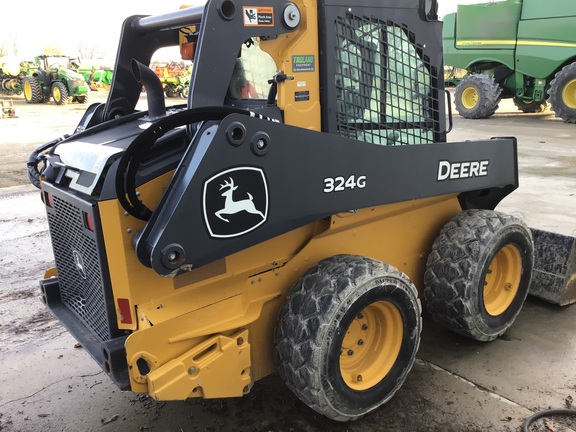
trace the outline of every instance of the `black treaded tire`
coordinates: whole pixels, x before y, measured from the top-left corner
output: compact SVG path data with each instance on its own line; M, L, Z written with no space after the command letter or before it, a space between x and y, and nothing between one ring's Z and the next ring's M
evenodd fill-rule
M492 77L480 74L475 74L464 77L456 88L454 95L454 101L456 109L462 117L470 119L483 119L488 118L494 114L498 107L502 90Z
M453 331L479 341L491 341L505 332L514 321L521 309L528 292L533 265L533 254L534 248L531 232L524 222L513 216L490 210L466 210L453 217L442 229L435 241L428 259L424 280L424 298L427 309L435 321Z
M51 91L54 102L58 105L64 105L68 103L69 98L69 94L65 84L59 81L55 81L52 85Z
M514 96L513 101L516 107L521 111L525 113L541 113L545 111L548 105L547 101L543 101L525 100L521 98L515 97Z
M22 84L25 101L29 104L34 104L43 102L43 94L42 87L39 81L35 77L31 76L23 77L23 84Z
M386 403L402 385L413 364L419 346L422 323L420 303L416 289L408 277L391 266L370 258L352 255L338 255L323 260L306 272L293 288L281 310L275 336L279 375L300 400L319 413L335 421L349 421L357 419ZM359 371L366 372L365 378L358 372L356 383L348 373L351 367L356 374L356 360L360 361ZM376 319L374 313L386 311ZM381 356L374 359L373 352Z
M89 101L89 94L84 95L75 97L75 101L81 104L87 104Z
M576 123L576 62L563 67L560 71L556 73L555 78L550 82L550 86L548 90L549 100L551 107L557 117L561 118L564 122L571 123Z

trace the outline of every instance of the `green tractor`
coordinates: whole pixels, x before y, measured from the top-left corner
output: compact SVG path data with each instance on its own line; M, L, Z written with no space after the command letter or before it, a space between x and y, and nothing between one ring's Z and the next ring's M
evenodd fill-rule
M183 98L187 98L188 96L191 74L182 74L184 75L179 75L162 78L160 78L166 97L173 98L178 97Z
M462 117L476 119L490 117L496 110L501 98L512 98L519 110L528 113L538 113L544 111L549 103L556 116L569 123L576 123L576 34L573 30L576 25L576 2L561 0L505 0L497 2L468 5L458 5L458 12L444 16L443 43L445 65L466 69L468 73L459 83L454 93L456 109Z
M72 99L72 101L84 104L88 102L90 90L82 75L75 71L69 57L58 55L40 55L35 58L38 68L29 76L24 77L22 85L26 102L30 104L48 102L51 96L57 105L63 105L67 103Z

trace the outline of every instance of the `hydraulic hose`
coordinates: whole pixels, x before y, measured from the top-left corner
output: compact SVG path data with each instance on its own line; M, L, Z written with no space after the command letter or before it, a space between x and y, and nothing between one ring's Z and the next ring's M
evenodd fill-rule
M530 425L540 418L545 417L556 415L571 416L576 416L576 409L551 409L549 410L545 410L537 412L531 416L526 419L523 423L521 427L522 432L529 432Z
M27 163L27 169L29 181L36 187L39 189L41 188L40 183L41 172L38 168L39 163L44 160L44 155L41 154L54 147L57 144L70 136L71 135L65 135L55 139L40 146L33 151L30 156Z
M136 176L137 170L143 157L159 138L169 131L178 127L194 123L213 120L221 120L231 114L240 114L272 121L278 121L253 112L233 107L203 107L190 109L171 115L155 122L137 137L126 149L119 161L115 179L115 183L117 198L126 212L138 219L146 221L150 219L152 212L138 197L136 191Z

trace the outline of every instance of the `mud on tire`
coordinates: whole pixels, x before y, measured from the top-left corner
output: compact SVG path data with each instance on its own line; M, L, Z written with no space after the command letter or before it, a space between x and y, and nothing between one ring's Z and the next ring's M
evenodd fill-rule
M314 410L334 420L341 421L355 420L387 402L401 386L413 364L420 340L421 324L421 308L416 289L408 277L391 266L370 258L350 255L339 255L323 260L308 271L292 289L281 311L275 337L279 374L296 396Z
M424 297L427 309L435 321L451 330L479 341L491 341L505 332L513 322L520 311L528 292L533 265L533 244L531 232L521 220L503 213L487 210L467 210L453 217L443 228L435 241L428 259L424 280Z

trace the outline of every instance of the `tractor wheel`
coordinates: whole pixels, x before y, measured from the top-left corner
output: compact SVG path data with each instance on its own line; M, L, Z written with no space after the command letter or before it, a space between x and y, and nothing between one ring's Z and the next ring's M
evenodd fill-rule
M165 93L166 97L171 98L179 97L177 92L174 88L166 87L165 89Z
M545 111L548 105L547 101L543 100L544 101L525 100L521 98L515 97L514 96L513 101L516 107L521 111L525 113L541 113Z
M190 87L186 86L179 89L178 94L180 98L188 98L189 92L189 88Z
M41 85L39 81L35 77L31 76L23 77L23 86L24 98L28 104L32 104L41 103L43 100L43 93Z
M308 271L292 289L281 311L275 337L277 358L279 362L279 374L296 396L315 411L336 421L354 420L372 411L388 401L401 386L413 364L420 341L421 323L421 308L416 289L408 277L393 267L371 258L348 255L338 255L323 260Z
M559 117L567 123L576 123L576 62L566 66L559 71L551 82L550 87L548 91L551 108L555 113L556 117Z
M492 77L480 74L466 76L455 89L454 98L456 109L462 117L470 119L483 119L488 118L493 115L498 107L500 96L502 90Z
M87 93L86 95L80 96L75 97L75 101L81 104L87 104L89 101L89 96Z
M433 245L432 251L428 258L424 281L425 287L424 296L428 311L436 321L451 330L479 341L490 341L504 333L513 322L520 311L528 292L533 265L533 244L531 232L522 221L510 215L488 210L467 210L453 217L443 228Z
M61 81L57 81L52 84L52 97L54 101L57 105L64 105L68 103L69 97L68 91L65 85Z

